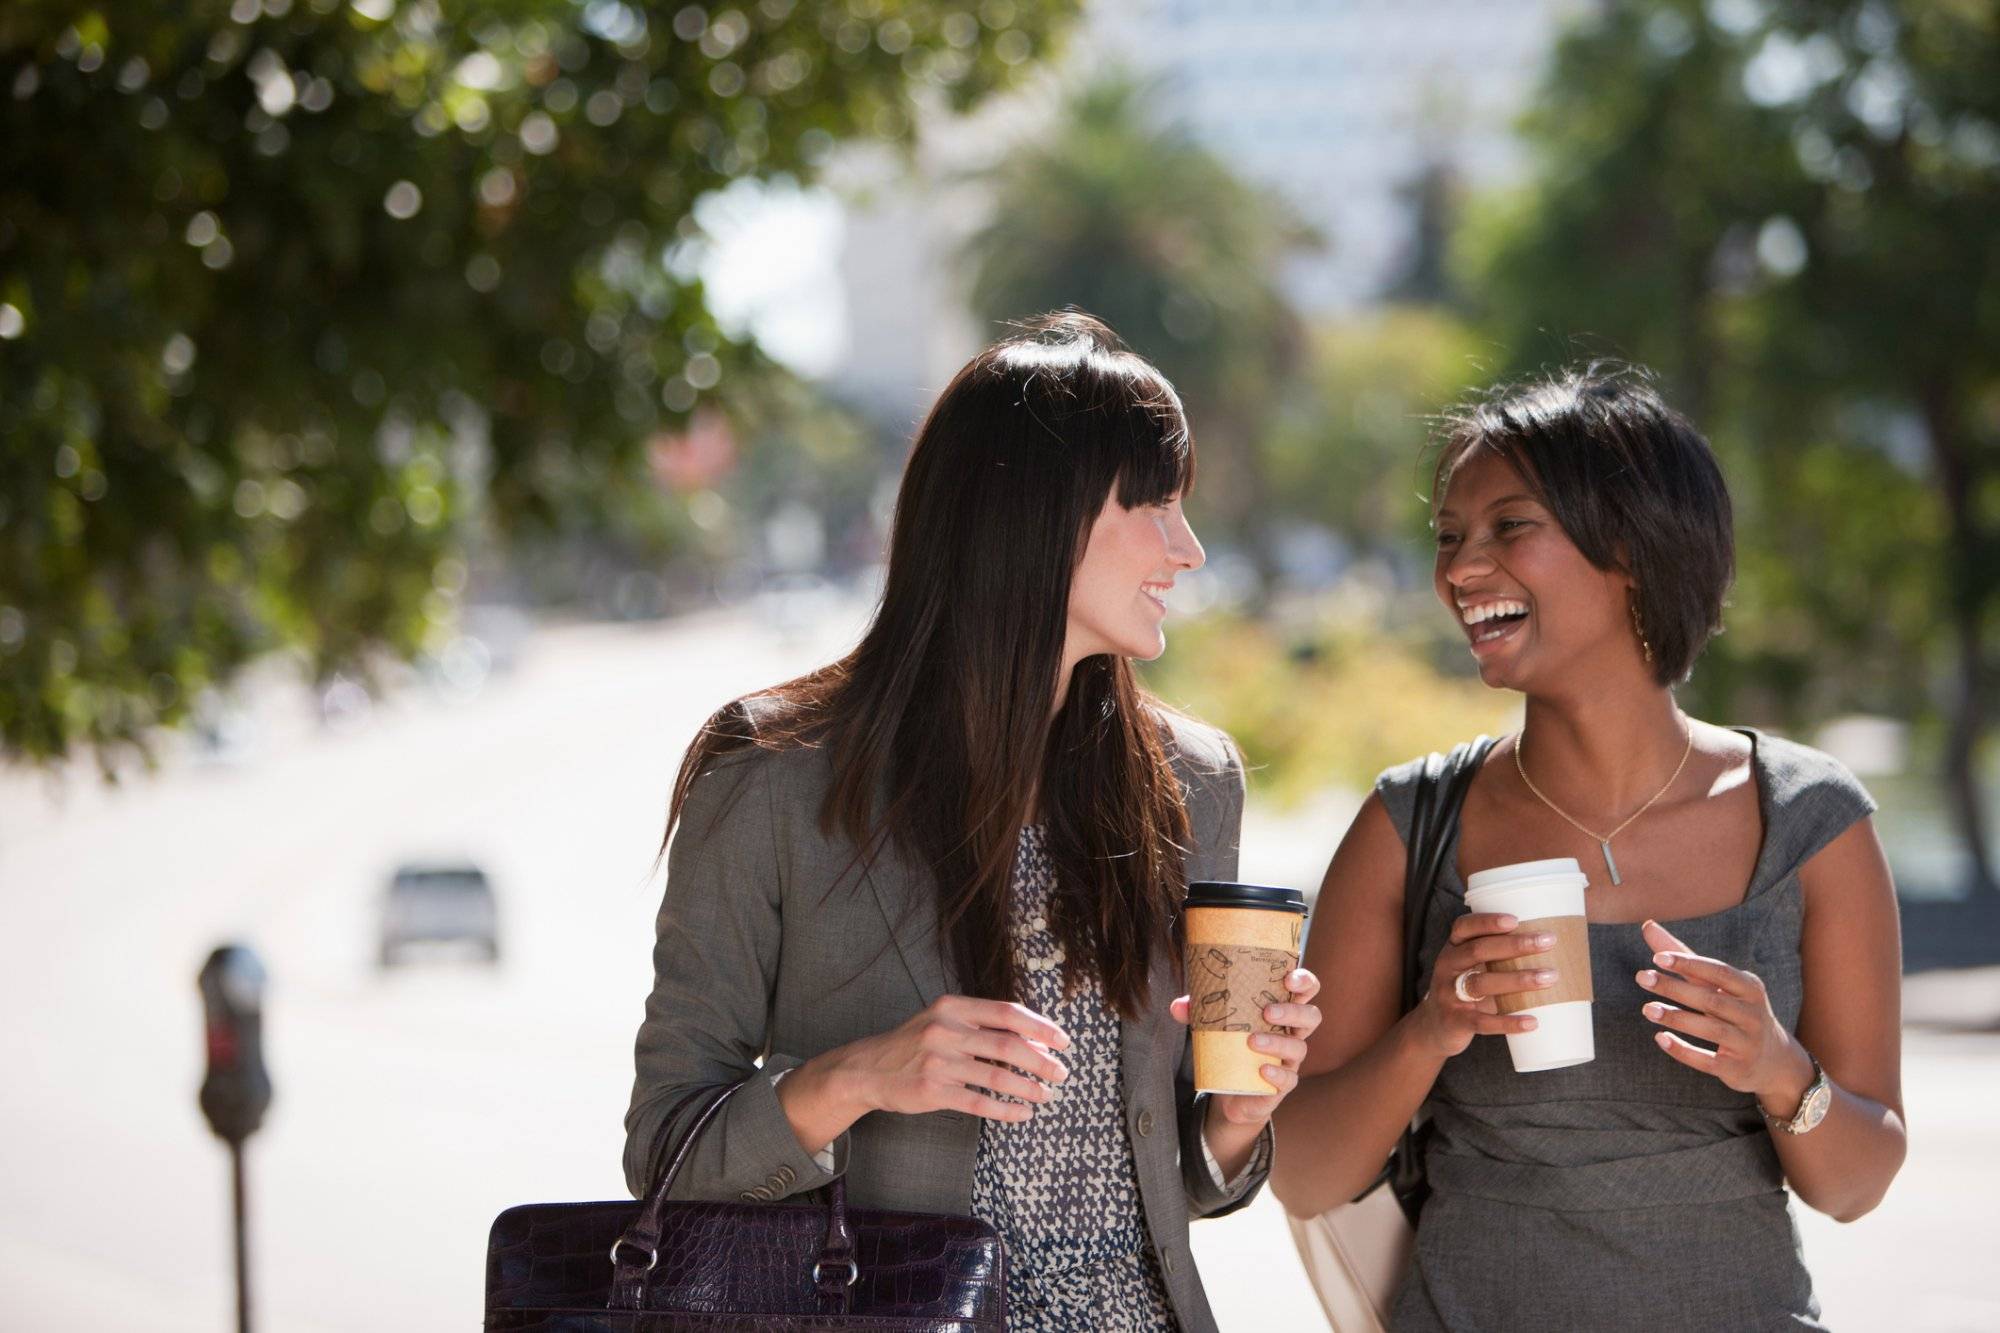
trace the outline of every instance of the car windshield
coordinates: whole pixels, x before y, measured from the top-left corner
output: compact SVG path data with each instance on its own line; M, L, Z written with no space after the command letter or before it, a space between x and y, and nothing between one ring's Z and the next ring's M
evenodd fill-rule
M463 872L426 872L398 875L394 886L396 892L416 892L428 894L470 894L487 892L488 886L482 874Z

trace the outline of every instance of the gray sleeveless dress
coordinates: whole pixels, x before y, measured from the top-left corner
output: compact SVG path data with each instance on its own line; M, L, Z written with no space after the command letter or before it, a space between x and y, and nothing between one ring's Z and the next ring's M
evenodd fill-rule
M1516 1075L1502 1039L1484 1036L1446 1063L1426 1105L1436 1130L1425 1159L1433 1194L1422 1213L1413 1263L1398 1292L1390 1322L1397 1333L1658 1327L1735 1333L1823 1328L1774 1147L1754 1098L1679 1064L1658 1049L1640 1007L1651 998L1633 979L1652 957L1637 924L1591 924L1596 1059L1582 1066ZM1741 904L1703 917L1662 922L1692 949L1758 973L1787 1029L1795 1026L1802 999L1800 866L1875 804L1839 762L1803 746L1748 730L1765 832L1746 898ZM1422 972L1427 976L1465 904L1454 843L1423 925ZM1419 760L1384 772L1376 788L1406 842Z

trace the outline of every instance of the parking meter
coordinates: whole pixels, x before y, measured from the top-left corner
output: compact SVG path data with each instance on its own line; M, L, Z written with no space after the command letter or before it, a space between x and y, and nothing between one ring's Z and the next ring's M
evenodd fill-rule
M231 1155L237 1299L238 1333L249 1333L251 1326L247 1210L243 1147L246 1139L258 1129L271 1100L271 1085L263 1063L261 1021L266 972L254 953L243 945L225 945L212 951L198 977L205 1010L206 1073L198 1095L200 1108L216 1135L227 1143Z
M225 945L212 952L198 977L206 1014L207 1072L199 1093L200 1108L217 1136L232 1144L240 1144L259 1127L271 1098L271 1086L262 1060L261 1025L265 971L254 953L242 945Z

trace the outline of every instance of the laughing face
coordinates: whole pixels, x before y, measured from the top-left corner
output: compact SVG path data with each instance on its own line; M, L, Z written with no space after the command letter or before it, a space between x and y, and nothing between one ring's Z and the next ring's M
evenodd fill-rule
M1199 568L1206 557L1185 519L1178 495L1158 504L1125 508L1113 493L1106 501L1090 528L1083 555L1074 572L1068 607L1065 658L1070 665L1089 656L1108 653L1143 660L1157 658L1164 650L1165 596L1179 572Z
M1561 679L1598 680L1606 670L1644 669L1628 608L1632 581L1623 571L1597 569L1581 553L1532 488L1506 459L1482 448L1461 462L1433 519L1437 550L1433 581L1438 596L1463 629L1486 685L1523 691Z

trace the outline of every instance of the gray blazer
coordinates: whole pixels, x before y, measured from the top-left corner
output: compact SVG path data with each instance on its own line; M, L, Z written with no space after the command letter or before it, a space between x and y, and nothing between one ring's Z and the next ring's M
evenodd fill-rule
M774 1076L834 1047L887 1031L953 989L952 971L936 933L936 891L932 878L895 851L883 852L866 871L854 870L852 842L821 833L817 818L832 775L825 752L802 748L778 752L751 749L723 757L693 783L670 851L665 898L656 923L655 982L637 1038L635 1089L626 1121L625 1173L634 1195L646 1193L662 1164L666 1115L681 1096L698 1087L748 1081L705 1131L675 1186L676 1198L773 1201L823 1185L833 1178L798 1143L775 1095ZM1188 1333L1206 1333L1216 1327L1188 1249L1188 1221L1241 1208L1263 1182L1258 1169L1223 1191L1208 1170L1201 1144L1202 1102L1193 1091L1188 1034L1167 1011L1176 989L1163 953L1154 960L1150 1013L1122 1024L1123 1117L1135 1158L1147 1225L1181 1326ZM963 1113L867 1114L834 1144L835 1173L844 1173L849 1201L856 1207L968 1214L981 1120ZM1185 788L1195 844L1186 861L1189 879L1229 879L1235 875L1244 784L1240 759L1223 732L1175 717L1171 761Z

